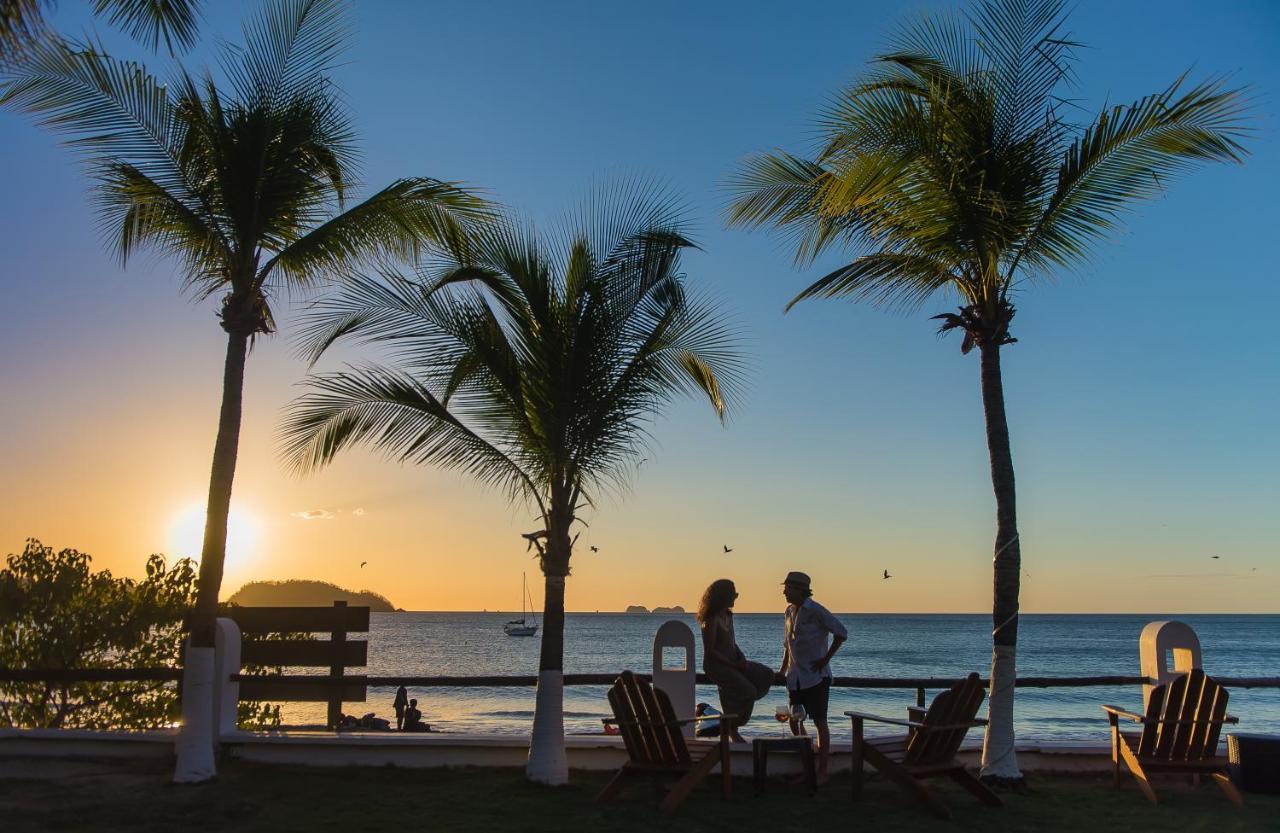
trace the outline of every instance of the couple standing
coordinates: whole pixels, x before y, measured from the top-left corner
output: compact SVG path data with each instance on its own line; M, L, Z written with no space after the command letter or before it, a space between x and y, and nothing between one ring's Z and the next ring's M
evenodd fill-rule
M818 737L818 768L820 777L825 779L828 768L830 737L827 716L831 677L830 660L847 638L847 630L828 610L812 598L811 579L806 573L792 571L781 585L787 604L784 621L784 652L780 673L785 677L789 701L793 709L799 705L813 721ZM717 684L723 712L736 718L721 723L733 742L744 742L738 729L750 719L756 701L764 697L774 682L773 668L746 659L736 642L732 609L738 594L732 580L721 579L712 583L703 594L698 613L704 648L704 672Z

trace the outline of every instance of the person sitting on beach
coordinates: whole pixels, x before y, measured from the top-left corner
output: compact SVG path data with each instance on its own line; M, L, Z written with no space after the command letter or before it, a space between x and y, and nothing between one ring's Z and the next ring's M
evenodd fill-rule
M411 699L405 711L403 731L408 732L431 732L430 725L422 722L422 713L417 707L417 699Z
M773 683L774 673L772 669L746 659L736 642L732 609L738 594L732 580L718 579L707 588L700 603L697 618L701 628L704 651L703 669L717 686L722 708L725 714L733 717L721 720L722 730L728 732L731 742L745 742L737 730L749 721L756 701L764 697Z
M830 733L827 719L830 686L832 676L829 665L832 658L848 637L847 629L827 609L812 598L811 581L807 574L793 571L788 574L783 584L784 597L788 603L784 618L784 653L781 673L785 676L789 702L793 708L802 707L803 713L812 719L817 734L818 746L817 770L820 783L827 781L830 753ZM793 720L793 731L800 732L798 724Z
M406 686L400 686L397 691L393 702L393 706L396 717L396 726L397 730L403 730L404 724L405 711L408 704L408 698Z

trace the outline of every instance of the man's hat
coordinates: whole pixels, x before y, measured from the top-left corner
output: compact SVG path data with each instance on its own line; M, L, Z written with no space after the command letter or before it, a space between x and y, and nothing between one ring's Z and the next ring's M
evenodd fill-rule
M796 571L790 571L787 575L783 583L785 585L791 585L798 586L806 590L810 588L811 581L810 576L805 573Z

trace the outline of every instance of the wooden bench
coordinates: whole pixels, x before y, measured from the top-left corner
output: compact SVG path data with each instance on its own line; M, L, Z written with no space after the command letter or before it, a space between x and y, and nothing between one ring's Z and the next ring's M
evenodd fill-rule
M722 729L716 744L695 743L695 749L702 747L698 756L692 755L682 731L682 726L707 720L733 719L734 715L718 715L677 719L667 693L629 671L623 671L607 695L615 717L604 723L618 726L628 754L628 760L598 795L597 801L606 801L617 795L631 776L675 777L679 779L659 806L663 813L670 815L718 763L722 773L722 795L727 799L732 793L728 733Z
M332 607L258 607L220 606L219 616L235 621L244 638L241 645L241 665L326 667L329 677L344 677L346 668L367 666L367 640L348 640L348 633L369 631L369 607L349 607L345 601L335 601ZM321 679L313 683L285 683L265 675L239 681L240 700L298 702L327 702L327 726L335 729L341 718L342 702L365 702L368 688L362 676L349 676L339 683ZM329 640L275 639L250 638L280 633L329 633Z
M1243 798L1226 774L1228 759L1217 754L1222 725L1238 723L1238 719L1227 714L1228 691L1200 669L1195 669L1169 682L1152 688L1144 716L1109 705L1102 706L1110 722L1115 786L1121 786L1122 764L1133 774L1142 792L1154 806L1159 802L1148 776L1150 772L1174 772L1190 775L1195 783L1201 775L1209 775L1233 804L1243 807ZM1141 732L1121 732L1121 719L1141 723Z
M855 712L845 712L853 723L851 786L851 797L856 800L862 789L864 762L869 764L917 799L938 818L950 818L950 810L924 786L923 779L947 775L985 804L998 807L1004 805L999 797L970 773L956 757L962 741L970 728L986 725L986 721L975 716L985 697L985 691L978 675L973 673L938 695L919 720L903 720ZM905 735L883 738L865 738L864 720L904 727L908 730Z

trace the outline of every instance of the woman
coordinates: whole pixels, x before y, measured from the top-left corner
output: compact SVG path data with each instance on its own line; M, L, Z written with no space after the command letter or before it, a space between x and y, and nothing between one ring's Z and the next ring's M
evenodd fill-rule
M751 718L755 702L766 695L774 679L774 671L764 665L746 660L735 639L732 608L738 595L734 583L726 578L712 582L703 595L697 616L701 629L704 648L704 671L717 685L723 711L733 719L724 719L720 722L733 742L745 742L737 730Z

